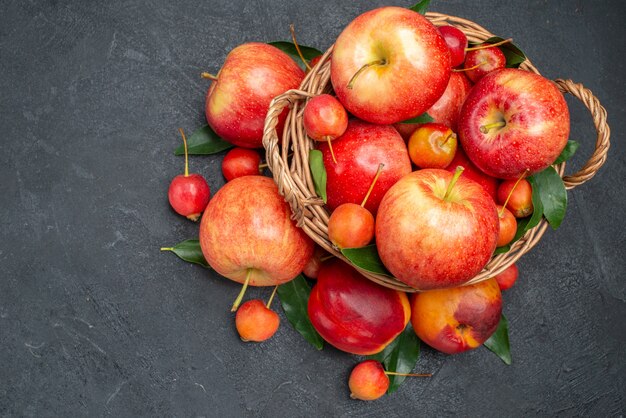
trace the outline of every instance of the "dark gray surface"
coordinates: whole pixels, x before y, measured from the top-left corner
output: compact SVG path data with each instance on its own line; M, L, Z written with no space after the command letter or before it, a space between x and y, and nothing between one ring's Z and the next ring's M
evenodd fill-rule
M592 89L608 110L614 145L604 168L594 180L572 192L566 221L558 231L548 231L539 245L521 261L518 286L506 293L504 311L509 317L514 364L508 367L485 349L450 357L424 347L417 370L436 373L433 378L406 382L397 393L372 404L349 400L346 379L357 358L330 348L316 352L284 321L275 338L259 346L239 342L228 309L240 286L157 249L197 235L197 226L175 215L167 205L166 192L170 179L182 171L183 160L171 154L179 139L176 128L182 126L189 132L204 123L204 97L207 85L198 75L201 70L217 71L228 51L244 41L288 40L288 24L295 22L301 43L326 48L353 17L385 1L315 3L301 0L252 2L212 1L84 2L3 0L0 15L0 197L0 416L140 415L279 416L555 415L615 416L624 414L626 324L624 187L626 156L621 141L624 130L625 15L623 1L435 1L431 10L467 17L505 37L512 36L546 77L570 77ZM584 143L573 165L580 167L594 145L591 121L581 105L571 101L573 138ZM214 193L224 182L219 171L221 156L191 159L192 170L206 175ZM268 296L268 289L253 289L248 296Z

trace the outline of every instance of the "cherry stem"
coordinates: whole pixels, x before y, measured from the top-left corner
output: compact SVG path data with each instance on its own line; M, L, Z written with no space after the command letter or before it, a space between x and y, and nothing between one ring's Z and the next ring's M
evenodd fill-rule
M375 176L371 183L366 195L363 200L360 207L364 207L380 175L384 166L383 162L379 164L379 165Z
M320 261L323 262L335 257L334 255L330 255L320 258Z
M525 172L520 175L513 187L509 193L500 211L499 210L499 215L500 219L502 217L507 204L519 182L526 176L529 170L527 169Z
M266 308L269 309L270 309L271 304L276 293L278 288L278 284L277 286L275 286L271 295L266 305Z
M463 72L473 70L480 67L481 66L486 64L489 62L486 60L484 60L479 63L473 66L468 68L458 69L453 69L453 72Z
M260 164L259 165L259 169L262 169L268 167L268 164L266 163L262 163Z
M481 125L479 129L483 134L487 134L492 129L496 128L500 128L506 126L506 121L500 121L496 122L484 125Z
M214 75L207 72L202 72L201 75L201 77L205 79L209 79L213 81L217 81L218 79L218 77Z
M383 65L387 64L385 59L381 59L379 60L373 61L366 64L361 67L353 76L350 80L347 86L348 89L352 89L355 81L361 73L370 67L376 65Z
M446 192L443 198L444 201L449 201L449 197L451 193L453 188L460 177L464 170L464 167L460 166L457 166L456 170L452 179L448 185Z
M452 132L449 134L448 134L444 140L440 145L440 147L442 147L447 143L450 138L455 137L456 137L454 133Z
M326 138L331 154L333 160L336 165L337 163L337 162L333 149L331 142L331 136L326 136Z
M186 137L182 128L179 128L179 131L182 137L184 144L185 165L184 177L188 177L189 176L188 163L188 153L187 142Z
M290 30L293 43L300 58L304 64L308 72L312 69L311 68L307 61L304 57L297 42L296 37L294 23L290 24Z
M485 49L493 47L496 47L513 41L512 37L507 39L503 40L496 43L484 43L480 45L472 47L466 48L465 51L471 51Z
M241 290L233 304L231 310L231 312L235 312L238 308L244 296L247 289L249 283L252 270L250 267L247 271L246 277Z
M402 373L386 371L384 373L387 375L398 376L417 377L432 377L432 373Z

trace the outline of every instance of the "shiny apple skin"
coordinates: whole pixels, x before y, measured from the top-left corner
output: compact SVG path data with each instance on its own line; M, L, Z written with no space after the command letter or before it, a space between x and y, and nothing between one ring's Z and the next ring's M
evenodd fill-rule
M342 136L334 140L332 144L337 163L333 161L328 144L320 143L318 147L323 154L323 160L327 175L327 204L332 211L344 203L350 203L361 204L377 172L380 162L385 165L364 207L375 215L381 200L388 189L397 181L412 170L411 163L405 143L393 126L375 125L355 119L351 119L348 124L348 128Z
M208 184L204 177L199 174L192 173L187 176L181 174L176 176L170 184L168 191L168 199L173 209L179 214L186 217L191 220L196 221L205 209L210 199L210 189Z
M517 179L528 170L528 176L538 172L550 166L560 154L567 143L570 127L569 111L563 96L554 83L536 74L521 70L508 68L487 74L472 89L461 111L459 119L459 138L464 149L471 161L486 174L503 179ZM480 126L504 120L506 127L493 129L486 133L481 132Z
M459 165L464 168L463 177L474 181L481 185L486 192L490 195L495 202L496 200L499 180L484 173L471 162L461 147L457 147L457 150L453 159L446 169L453 173Z
M336 98L328 94L324 94L311 98L306 105L303 114L303 124L306 132L309 137L317 141L323 141L332 140L342 135L347 128L348 122L348 116L346 110Z
M199 238L202 251L209 265L219 274L231 280L241 283L245 281L247 271L251 268L250 286L268 286L282 284L295 278L302 270L313 254L314 245L312 241L291 219L291 211L289 206L280 195L276 184L269 178L261 176L246 176L233 179L227 183L214 195L204 213L201 221Z
M379 255L384 264L397 279L414 288L425 290L458 286L468 281L481 271L490 259L496 247L499 225L499 221L494 201L477 182L460 177L452 190L449 202L442 199L453 176L449 171L437 169L424 169L409 174L396 183L387 193L381 203L376 221L376 239Z
M393 290L379 285L362 276L352 267L337 258L324 263L319 271L317 282L313 288L308 303L308 314L315 329L327 342L340 350L359 355L368 355L380 352L403 331L410 318L409 302L405 293Z
M476 284L448 289L443 289L414 294L411 301L412 315L411 321L413 328L420 339L427 344L439 351L449 354L455 354L477 348L485 342L496 330L501 317L502 307L502 297L500 289L495 279L489 279Z
M247 148L262 148L262 139L265 117L272 99L290 89L298 88L305 74L290 56L270 44L252 42L238 46L229 53L222 68L208 90L205 110L208 124L222 138L235 145ZM288 110L281 114L277 130L281 132Z
M433 24L420 14L405 8L397 7L383 7L366 12L354 19L344 30L336 40L331 60L331 82L336 95L349 112L363 120L379 124L390 124L416 117L432 106L443 93L448 83L451 71L449 50L443 38ZM386 64L369 67L358 76L352 89L347 88L350 80L365 64L385 59Z

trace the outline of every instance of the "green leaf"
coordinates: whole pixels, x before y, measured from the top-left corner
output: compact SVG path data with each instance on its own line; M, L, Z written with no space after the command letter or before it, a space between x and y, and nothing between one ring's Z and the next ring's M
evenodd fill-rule
M278 41L274 42L269 42L269 44L276 47L291 56L294 60L300 67L304 69L305 67L304 63L302 63L301 59L294 44L290 42ZM309 61L315 57L323 54L322 52L315 48L302 45L298 44L304 58Z
M483 345L498 356L506 365L511 365L512 361L510 349L508 330L508 323L504 315L502 315L496 331L494 333Z
M386 371L401 373L411 373L415 367L420 354L420 341L410 324L409 324L401 334L395 339L381 352L373 355L367 356L368 359L373 359L382 363ZM389 375L390 385L388 389L389 394L395 392L404 381L407 376L399 376Z
M172 247L164 247L160 249L163 251L170 251L177 255L181 259L188 262L198 264L210 268L210 266L204 257L201 249L200 244L198 239L190 239L181 242Z
M323 199L324 203L327 203L327 197L326 188L327 176L323 161L323 155L321 151L317 150L311 150L309 154L309 164L315 188L317 194Z
M571 140L567 142L566 146L562 152L559 156L555 161L554 164L559 164L568 160L573 156L579 147L581 145L576 141Z
M512 42L508 42L497 47L504 53L506 60L506 67L511 68L518 68L526 59L525 54L516 46ZM494 36L484 41L484 44L492 43L496 43L504 40L504 38ZM473 43L472 46L479 45L474 43Z
M433 122L435 120L426 112L414 118L410 119L400 122L402 124L421 124Z
M324 342L313 326L309 318L307 310L308 301L311 290L306 280L302 275L298 275L295 279L279 286L277 292L282 306L287 318L294 328L314 347L318 350L322 350Z
M553 167L548 168L532 176L533 194L537 188L543 209L543 213L546 219L553 229L557 229L561 224L566 212L567 204L567 193L562 179Z
M341 249L342 254L352 262L352 264L372 273L380 274L392 277L391 273L387 269L382 262L378 253L376 245L373 244L368 246L356 248L347 248Z
M225 150L233 147L233 144L223 140L207 125L206 125L196 130L187 140L188 150L188 155L206 155L218 153ZM175 151L175 155L184 155L184 145L180 145Z
M499 247L498 247L494 250L494 254L496 255L505 253L509 251L511 247L511 245L509 244Z
M430 2L430 0L422 0L417 3L409 8L409 9L424 15L426 12L429 6Z

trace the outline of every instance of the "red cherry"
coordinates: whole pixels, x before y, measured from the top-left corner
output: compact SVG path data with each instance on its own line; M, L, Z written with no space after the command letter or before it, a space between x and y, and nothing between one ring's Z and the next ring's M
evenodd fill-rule
M499 286L501 291L507 290L513 286L517 279L519 273L517 265L513 264L499 274L494 277Z
M515 236L517 229L517 223L516 219L512 213L507 208L500 205L497 205L496 207L498 211L500 225L497 243L497 247L505 246L511 242Z
M256 150L238 147L235 147L226 154L222 162L222 172L227 181L230 181L235 178L250 175L259 175L260 156Z
M322 94L309 100L304 110L303 117L303 122L306 133L311 138L317 141L328 142L334 162L336 162L330 141L342 135L346 131L348 123L348 118L346 110L340 102L333 96L326 94Z
M506 64L506 59L501 50L497 47L489 47L484 49L472 50L467 52L464 65L464 69L466 70L466 74L472 82L476 83L485 75L493 71L504 68Z
M168 196L169 202L173 209L179 214L193 221L197 220L205 209L209 201L210 195L210 188L204 177L198 174L189 174L188 169L188 158L186 138L182 129L179 129L183 139L185 152L185 170L184 175L177 175L170 184L168 191Z
M445 125L436 123L427 123L419 127L410 137L408 144L409 155L413 163L421 168L446 168L450 164L454 157L457 149L457 138L453 131Z
M465 51L468 46L468 40L465 34L460 30L455 27L446 25L438 28L439 31L443 37L450 51L451 61L451 66L456 67L460 65L464 62L466 53Z

